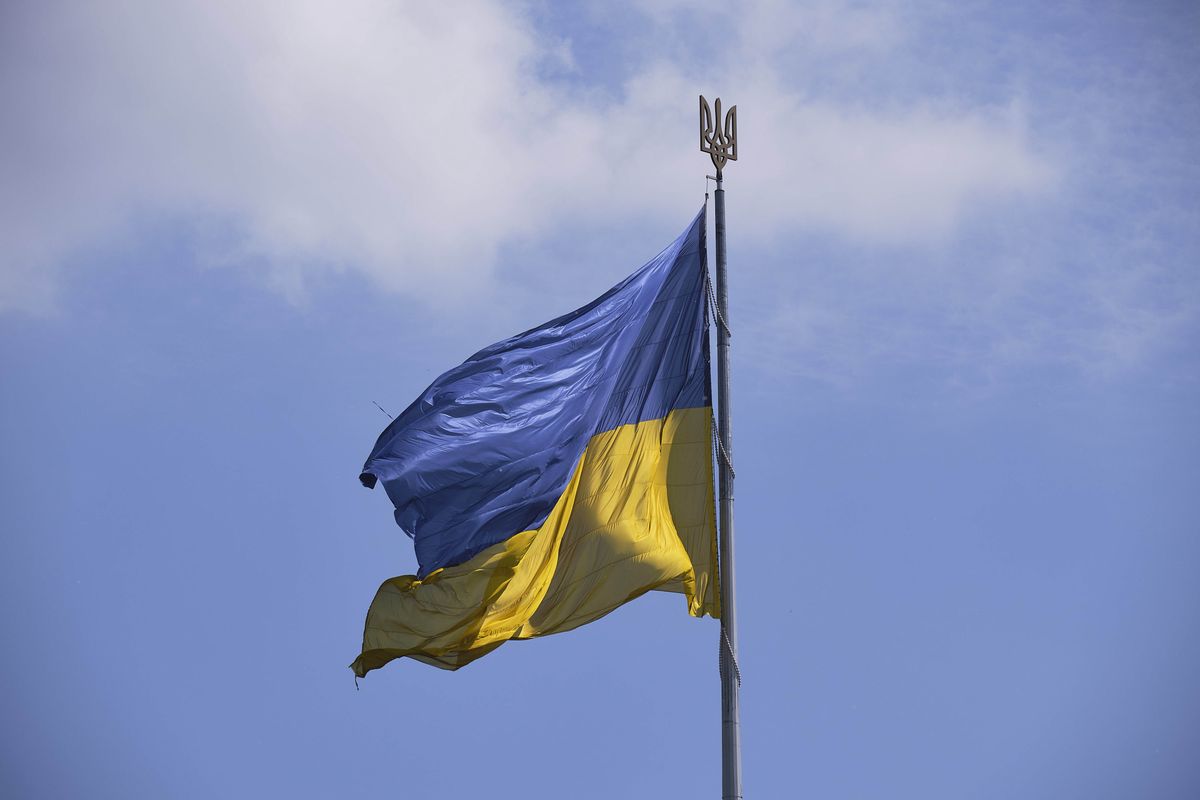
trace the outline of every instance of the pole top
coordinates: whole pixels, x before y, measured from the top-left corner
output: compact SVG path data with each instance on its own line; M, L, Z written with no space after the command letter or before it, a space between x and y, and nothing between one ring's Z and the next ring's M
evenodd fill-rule
M737 161L737 105L730 107L722 119L721 98L717 97L711 109L708 102L702 94L699 98L700 122L700 151L710 155L712 162L717 171L716 181L722 181L722 171L727 161Z

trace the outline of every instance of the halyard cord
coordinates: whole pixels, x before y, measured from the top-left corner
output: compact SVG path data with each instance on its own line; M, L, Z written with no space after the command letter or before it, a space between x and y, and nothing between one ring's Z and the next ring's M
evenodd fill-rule
M713 431L713 439L719 455L724 465L729 471L732 478L736 479L736 474L731 462L731 458L725 449L717 428L715 419L714 418Z
M727 657L729 664L732 668L738 687L742 684L741 674L733 648L722 622L721 627L721 640L719 644L719 671L723 672L724 661ZM731 458L726 450L718 431L718 427L714 417L712 427L714 445L725 468L729 470L731 479L736 477ZM732 336L732 332L720 311L715 299L710 277L706 270L705 278L706 282L706 295L714 316L725 331L726 335Z
M732 332L729 326L726 322L716 302L714 293L710 277L706 270L706 293L708 298L709 304L713 311L716 318L725 332L727 336L732 336Z
M732 477L736 479L736 474L730 457L719 434L715 419L712 427L713 433L713 439L720 458ZM732 336L731 330L725 321L715 301L710 278L706 270L705 278L706 282L706 296L715 317L723 328L728 336Z
M722 661L724 660L720 657L728 657L729 662L733 669L736 682L740 689L742 681L736 657L733 653L732 646L726 634L723 623L721 626L721 651L719 654L719 672Z

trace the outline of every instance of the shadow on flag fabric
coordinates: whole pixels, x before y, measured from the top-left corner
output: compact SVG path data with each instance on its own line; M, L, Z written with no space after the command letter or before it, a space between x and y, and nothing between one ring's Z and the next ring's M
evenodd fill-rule
M368 488L381 482L395 507L395 520L414 540L419 573L385 580L368 609L361 655L350 665L358 677L404 655L446 669L457 669L509 641L572 630L653 589L681 592L691 615L718 617L705 236L705 214L702 209L686 231L660 254L608 292L582 308L482 350L432 383L379 437L359 477Z

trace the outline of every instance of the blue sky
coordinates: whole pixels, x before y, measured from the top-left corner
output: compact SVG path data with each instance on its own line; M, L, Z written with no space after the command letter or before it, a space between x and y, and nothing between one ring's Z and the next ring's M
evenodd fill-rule
M702 202L707 161L697 150L696 94L738 103L741 160L728 168L745 786L747 797L908 798L1191 798L1200 794L1200 588L1200 48L1200 14L1189 4L923 4L462 3L355 3L7 3L0 12L0 469L2 675L0 794L16 797L324 797L369 792L517 797L712 796L719 790L719 714L715 623L687 618L679 596L653 594L571 634L509 645L457 674L399 661L354 686L350 673L367 604L381 580L415 569L410 542L393 524L386 496L360 488L356 474L383 424L434 378L482 346L587 302L672 241Z

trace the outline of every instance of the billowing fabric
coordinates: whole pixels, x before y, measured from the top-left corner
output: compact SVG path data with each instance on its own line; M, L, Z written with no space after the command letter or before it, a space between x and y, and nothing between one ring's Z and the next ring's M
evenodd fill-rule
M359 677L402 655L448 669L457 669L508 641L570 630L594 620L651 589L684 592L690 615L719 617L716 581L717 554L713 508L710 408L673 411L664 419L626 425L592 438L564 491L541 528L524 532L486 549L466 563L437 571L422 581L411 575L394 578L380 586L367 615L362 653L351 667Z
M420 578L437 569L462 563L484 549L541 524L557 502L592 435L621 425L662 418L672 409L711 405L708 375L703 240L704 216L700 213L684 234L654 259L597 300L565 316L484 349L439 378L382 432L363 468L361 478L368 487L381 480L395 507L395 520L414 540Z
M415 540L419 575L393 578L382 585L368 612L362 655L351 666L360 676L394 658L406 656L455 670L507 641L573 629L654 588L684 592L691 615L717 615L715 583L716 560L712 489L712 440L705 285L704 212L669 248L600 298L578 310L485 349L439 378L381 434L360 476L368 487L380 480L394 504L397 523Z

